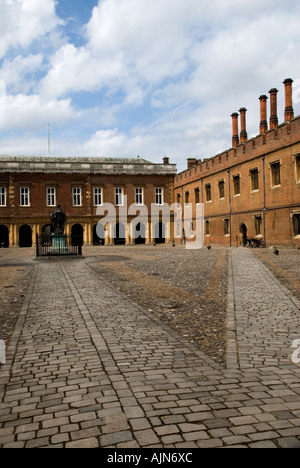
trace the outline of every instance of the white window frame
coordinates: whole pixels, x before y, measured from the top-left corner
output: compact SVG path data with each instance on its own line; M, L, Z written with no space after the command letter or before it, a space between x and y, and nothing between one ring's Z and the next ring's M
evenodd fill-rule
M94 190L94 206L103 206L103 189L100 187L95 187Z
M6 207L7 205L7 191L6 187L0 187L0 207Z
M73 187L72 192L72 203L74 207L81 207L82 205L82 188L80 187Z
M20 206L25 207L30 207L30 188L28 187L21 187L20 190Z
M124 204L124 189L121 187L116 187L115 190L115 206L123 206Z
M155 191L155 203L157 206L161 206L164 205L164 189L161 187L157 187Z
M143 206L144 204L144 193L143 188L139 187L136 187L135 192L135 204L138 206Z
M47 206L52 207L56 206L56 188L54 187L47 187L46 192L46 200Z

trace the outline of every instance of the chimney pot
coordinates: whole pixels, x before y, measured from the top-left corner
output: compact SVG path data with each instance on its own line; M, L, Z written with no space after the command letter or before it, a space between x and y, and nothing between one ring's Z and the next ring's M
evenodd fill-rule
M231 115L232 119L232 130L233 134L232 139L232 146L234 147L238 146L239 142L239 138L238 119L239 115L238 113L234 113Z
M263 95L259 97L260 103L260 134L266 133L268 131L267 114L267 101L268 97L265 95Z
M294 117L293 101L292 96L292 86L293 80L289 78L283 82L285 86L285 121L289 121L293 119Z

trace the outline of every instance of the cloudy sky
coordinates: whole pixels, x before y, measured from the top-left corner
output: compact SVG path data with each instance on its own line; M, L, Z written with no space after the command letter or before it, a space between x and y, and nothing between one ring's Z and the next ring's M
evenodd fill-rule
M182 170L188 157L210 157L231 146L231 113L247 106L247 130L250 137L259 133L259 96L274 87L279 89L279 121L283 122L284 108L283 80L290 77L294 79L294 105L296 114L300 115L300 4L298 0L0 0L0 155L48 155L48 124L51 124L51 155L56 156L78 156L143 157L159 163L166 154Z

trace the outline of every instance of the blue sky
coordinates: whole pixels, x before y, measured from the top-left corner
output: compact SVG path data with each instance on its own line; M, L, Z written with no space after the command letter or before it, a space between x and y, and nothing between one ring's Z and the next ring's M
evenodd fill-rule
M138 155L159 163L166 154L182 170L188 157L210 157L231 146L231 114L243 107L247 107L247 128L249 137L256 135L259 129L259 96L274 87L279 89L279 120L283 122L284 106L283 79L290 77L294 79L294 105L296 115L300 114L300 67L299 58L300 32L299 28L300 8L298 0L172 0L0 0L0 155L48 155L48 123L51 123L51 155L56 156L83 156L134 157Z

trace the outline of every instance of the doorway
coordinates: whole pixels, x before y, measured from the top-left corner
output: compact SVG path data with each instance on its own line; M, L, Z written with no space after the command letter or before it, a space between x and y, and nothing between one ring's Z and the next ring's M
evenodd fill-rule
M158 244L165 244L166 240L166 231L164 223L160 222L156 224L155 229L155 243Z
M72 243L73 246L83 246L83 234L84 230L81 224L76 224L74 225L73 225L71 233Z
M0 248L9 248L9 229L4 225L0 225Z
M247 227L245 223L242 223L240 227L240 246L242 247L246 247L247 245Z
M142 223L138 223L134 228L134 234L135 244L138 245L145 245L146 241L146 226Z
M126 232L125 225L121 223L117 223L115 226L114 231L114 241L115 245L126 245Z
M28 248L32 247L32 230L30 226L28 225L24 225L20 227L19 232L19 244L20 248Z

